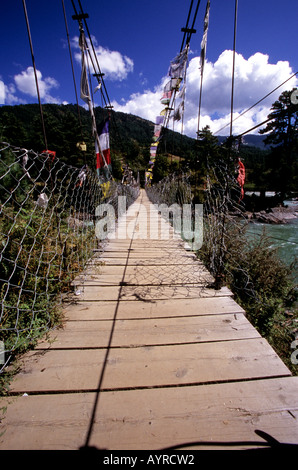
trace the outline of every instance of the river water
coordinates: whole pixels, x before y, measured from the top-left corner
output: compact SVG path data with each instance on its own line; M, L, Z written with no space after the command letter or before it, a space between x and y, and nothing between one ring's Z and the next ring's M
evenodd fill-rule
M278 249L278 253L282 260L287 264L291 264L295 259L298 260L298 218L287 224L276 224L250 223L247 230L250 238L260 237L264 229L266 234L272 243L271 246ZM285 204L290 205L295 205L298 212L298 202L285 201ZM294 269L293 274L295 279L298 283L298 269Z

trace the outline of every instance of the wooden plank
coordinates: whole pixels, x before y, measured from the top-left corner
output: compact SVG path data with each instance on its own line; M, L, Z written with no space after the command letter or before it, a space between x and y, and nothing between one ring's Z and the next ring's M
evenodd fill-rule
M168 243L168 241L166 245L159 244L161 243L152 244L152 241L150 239L144 243L137 245L136 240L132 243L123 244L118 240L113 243L109 243L103 250L104 253L111 252L126 252L132 253L136 252L144 254L144 250L149 253L158 251L158 252L162 250L166 253L178 253L185 254L185 248L179 245L175 246ZM103 251L101 250L94 250L95 253Z
M177 385L213 383L223 381L230 381L283 376L291 376L290 372L264 339L255 338L247 340L161 346L153 346L134 348L113 348L109 350L108 357L105 363L106 351L101 349L91 350L56 350L47 350L42 354L35 352L28 353L24 358L22 367L11 387L11 391L22 393L34 393L54 391L69 391L96 390L104 366L104 374L101 390L110 390L131 389L149 387L165 387Z
M195 299L187 299L163 300L156 302L122 301L119 304L115 301L79 302L65 306L64 312L66 320L72 321L85 320L83 321L96 320L112 320L117 306L117 319L123 319L146 318L169 318L177 316L210 315L214 315L230 313L241 313L245 314L244 310L235 302L233 298L227 296L213 298L203 297Z
M110 275L123 275L125 271L125 266L111 265L113 266L107 265L100 265L99 264L92 266L92 265L88 268L82 273L78 275L76 279L79 278L83 278L88 276L88 275L92 276L105 275L109 276Z
M200 264L195 264L192 266L188 265L186 266L182 265L175 269L170 266L160 266L157 270L155 266L148 266L145 270L143 266L128 266L125 272L124 282L128 284L149 285L158 285L169 284L173 285L178 284L200 284L202 283L209 284L215 281L212 275L207 271L205 267Z
M71 285L79 287L96 286L102 286L135 285L152 285L169 285L173 286L177 285L182 286L186 284L191 286L211 284L215 280L206 270L200 269L193 269L189 272L182 269L180 273L172 269L156 270L147 271L147 270L138 268L137 272L130 274L126 274L125 277L121 274L110 274L94 275L90 274L77 276L72 282Z
M92 258L87 265L88 267L92 266L101 265L99 266L110 265L120 266L131 265L147 266L149 265L156 266L160 266L164 265L169 266L176 266L182 264L180 258L176 259L175 257L165 257L145 258L147 257L140 258L124 257L108 257L103 258L97 257ZM193 266L194 260L191 258L187 258L182 261L184 266L188 264Z
M117 251L106 251L101 254L97 259L104 260L107 258L124 258L147 259L151 259L163 257L164 258L169 258L176 255L179 259L182 265L185 259L191 259L195 261L195 254L180 250L173 250L168 252L162 249L158 249L152 250L145 252L141 250L139 251L135 251L131 250L129 253L125 250Z
M75 279L82 279L87 278L90 276L96 279L97 276L112 275L123 275L124 273L128 276L136 275L140 274L141 278L145 276L149 276L152 274L168 275L172 274L178 277L180 272L182 277L186 275L193 276L200 272L208 273L205 267L200 263L192 263L194 264L181 265L177 268L173 270L173 267L167 265L161 266L157 270L155 266L150 265L144 269L142 265L127 265L126 267L122 266L112 265L99 265L95 264L94 266L90 265L85 271L79 274Z
M167 318L128 320L116 320L114 325L111 320L93 321L84 321L68 322L63 330L56 330L49 334L52 343L51 348L102 348L107 346L112 328L114 326L112 347L132 347L146 345L157 345L191 343L211 341L220 341L251 338L259 338L260 336L243 314L179 317ZM45 341L40 341L35 349L48 348L50 343Z
M90 267L80 274L72 281L72 285L76 285L84 283L86 285L106 285L110 282L112 284L123 282L133 284L184 284L197 283L201 282L212 283L214 279L204 266L198 263L192 265L180 266L175 269L173 267L165 265L156 269L156 266L148 266L145 270L143 266L136 265L132 266L128 265L125 269L124 266L108 266Z
M150 227L164 239L153 242L147 218L151 205L143 194L128 212L129 218L120 220L115 233L116 238L128 225L127 240L106 240L88 263L85 273L77 277L74 283L77 295L73 297L76 304L68 307L66 313L67 323L65 329L52 332L48 341L40 342L35 351L28 352L23 358L23 367L11 386L14 393L29 393L29 397L19 397L9 406L5 420L6 432L0 436L0 448L76 449L84 444L84 437L88 430L100 377L102 376L99 405L96 410L91 443L96 447L108 449L151 449L206 437L213 440L257 439L253 432L256 425L263 426L266 432L277 432L276 438L298 440L296 421L298 417L297 385L287 368L273 350L245 318L243 310L233 301L231 291L225 287L217 291L208 286L206 271L194 254L183 249L181 239L166 222L157 217ZM133 283L137 285L121 285L125 273L124 283ZM111 347L107 350L109 343L112 326ZM112 321L117 311L116 322Z
M224 287L218 290L215 290L204 287L204 285L194 287L193 285L185 286L153 286L101 286L100 289L93 286L86 286L81 289L81 294L77 296L77 300L82 301L93 301L114 300L118 300L121 293L121 300L140 300L146 302L168 299L177 299L209 297L221 297L227 295L232 295L231 291L228 288Z
M71 283L71 285L77 287L75 288L79 288L82 286L119 286L123 283L123 273L118 274L101 274L103 275L82 274L76 277Z
M168 250L173 249L184 249L189 245L181 239L169 240L162 240L159 238L150 237L150 238L142 240L143 239L125 239L117 238L116 232L113 239L109 238L106 241L104 248L112 247L116 247L116 246L129 248L140 249L146 248L151 249L155 249L156 247L161 248ZM95 249L94 252L100 251Z
M259 442L263 444L264 440L256 435L255 430L259 429L267 433L281 443L298 444L298 377L198 386L175 387L166 389L136 390L101 393L95 409L95 422L90 422L96 397L96 393L84 393L30 396L1 399L0 406L6 406L10 400L2 426L3 433L0 438L0 450L33 450L77 450L86 444L96 449L119 450L162 450L174 445L178 449L185 443L194 443L189 450L221 448L217 445L207 446L198 445L199 442ZM242 449L249 449L258 447L246 444L233 448ZM91 425L91 440L85 440Z
M87 287L89 286L78 289L80 292L79 296L78 294L76 299L80 301L85 300L91 301L101 300L99 301L108 300L118 300L122 288L119 286L103 286L102 285L100 289L97 289L91 286Z
M181 286L177 285L169 286L156 286L152 285L144 286L123 286L121 293L121 300L134 300L136 297L138 300L149 301L168 299L189 298L214 297L228 295L232 295L231 291L227 288L223 287L217 291L211 288L205 287L204 282L201 286L199 285L196 286L184 284Z
M150 225L146 223L140 221L135 224L135 221L128 221L128 223L118 227L110 238L111 239L117 239L117 238L133 240L149 240L152 238L164 240L181 240L181 234L175 231L169 224L163 223L158 223L155 225Z

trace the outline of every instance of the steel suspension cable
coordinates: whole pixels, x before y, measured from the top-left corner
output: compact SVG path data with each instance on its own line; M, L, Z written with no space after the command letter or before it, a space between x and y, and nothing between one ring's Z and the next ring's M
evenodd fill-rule
M249 111L259 104L273 93L279 88L282 86L297 75L298 73L298 72L297 72L292 75L286 80L272 90L254 104L244 111L238 116L233 119L233 122L240 118L241 117ZM229 123L227 124L214 133L214 135L216 134L227 127L228 127Z
M108 105L107 104L105 98L104 99L107 108L110 108L111 106L110 98L109 97L105 84L98 60L98 59L94 46L92 39L86 19L83 10L82 5L80 0L78 0L79 6L80 6L81 14L85 17L83 18L86 29L88 36L92 49L98 69L99 73L97 75L96 70L92 61L95 73L95 76L99 75L101 77L101 81L105 92Z
M193 5L193 0L191 0L191 4L190 6L188 15L185 29L180 50L181 53L183 49L184 48L184 44L186 36L189 23L191 13Z
M65 24L69 51L71 64L73 79L75 92L76 98L77 107L79 120L81 131L82 134L82 126L80 112L78 97L77 90L76 81L75 77L73 61L71 48L70 43L69 32L68 27L66 14L64 0L62 0L62 5L63 9L64 17Z
M26 4L25 0L21 0L23 1L23 5L26 23L28 35L30 46L32 61L34 72L36 86L39 104L40 113L41 119L44 138L44 142L45 144L46 150L48 149L47 142L46 132L45 128L43 112L41 102L39 87L37 73L34 55L33 48L32 38L31 35L29 22Z
M187 40L188 45L189 44L191 37L191 35L195 32L194 27L198 11L200 3L200 0L198 0L194 16L192 25L191 30L189 33Z
M95 59L97 63L98 64L97 56L95 51L91 37L87 23L85 17L88 16L83 11L81 7L81 14L78 14L78 12L75 5L73 0L72 0L72 4L75 12L75 16L73 16L73 19L77 19L78 20L80 25L82 26L82 19L84 19L85 28L86 28L90 43L90 44L92 48ZM97 74L96 70L96 66L93 59L92 55L89 49L89 47L87 51L87 52L90 58L94 72L94 74L98 80L100 76L101 78L101 82L104 83L102 77L103 74L101 73L99 65L98 65L98 69L99 71ZM106 107L107 103L102 91L101 89L102 96L105 102Z
M235 5L234 24L234 30L233 49L233 58L232 77L231 100L231 112L230 131L230 136L232 136L232 129L233 115L234 95L234 85L235 65L236 43L237 20L238 2L238 0L235 0Z

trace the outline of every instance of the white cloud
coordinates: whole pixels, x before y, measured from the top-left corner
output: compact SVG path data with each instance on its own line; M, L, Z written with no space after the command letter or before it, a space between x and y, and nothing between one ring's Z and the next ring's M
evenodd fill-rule
M0 104L4 104L5 102L5 85L3 81L1 79L0 82Z
M121 81L127 78L128 74L133 71L134 63L132 59L122 54L118 51L112 51L99 45L98 44L96 38L92 36L92 41L98 62L101 72L105 74L105 79L109 79L113 81ZM81 54L80 50L75 53L75 58L77 62L81 63ZM73 44L76 49L79 49L78 37L73 38ZM89 45L89 50L92 51L91 55L92 61L96 64L92 48ZM90 42L87 40L88 44Z
M287 61L279 61L275 64L270 64L268 55L258 52L246 59L240 54L236 54L235 67L234 110L233 119L237 118L241 113L249 108L291 76L293 72ZM232 70L232 51L226 49L214 63L206 61L204 71L202 102L200 121L200 128L209 125L212 132L216 132L227 125L218 135L227 135L229 131L231 100ZM197 130L200 86L200 57L195 57L190 60L187 73L187 80L184 125L184 133L195 138ZM154 122L162 107L160 101L164 79L154 91L133 94L127 102L123 104L113 103L115 110L135 114ZM297 79L292 79L269 96L258 105L233 122L233 134L236 135L246 131L265 120L269 114L272 103L279 98L282 91L291 89L297 85ZM175 130L180 130L179 124L175 123ZM251 133L258 133L258 128Z
M253 105L290 77L293 73L289 63L285 61L279 61L275 64L270 64L268 55L258 52L246 59L240 54L236 54L235 67L234 98L234 118ZM230 121L232 74L232 51L226 50L221 54L216 62L212 63L207 61L204 70L201 116L202 125L209 124L214 133ZM233 133L235 134L243 132L253 127L266 119L272 104L284 90L290 89L296 84L294 79L280 88L243 116L233 122ZM186 120L189 127L191 123L187 121L192 118L199 99L200 80L198 80L199 58L195 57L189 64L187 80L187 87ZM223 130L221 134L228 134L229 126ZM258 132L258 128L254 132Z
M25 103L25 101L17 97L15 93L16 93L16 89L14 85L15 84L10 83L12 84L6 85L1 79L0 82L0 104L12 105Z
M20 98L16 96L16 89L15 85L11 83L12 84L6 85L5 86L5 104L10 105L21 104L25 104L26 102Z
M97 46L95 50L99 63L101 69L104 74L105 72L106 78L116 81L121 81L127 78L128 73L132 72L134 64L132 60L128 56L123 56L120 52L116 51L111 51L100 46Z
M14 80L18 90L33 97L37 96L36 84L35 80L34 69L30 66L24 71L19 74L14 76ZM58 103L59 99L52 97L50 93L51 90L59 87L58 82L54 78L50 77L43 78L41 73L38 69L35 74L37 74L38 86L41 99L48 103Z
M155 122L156 116L162 110L164 106L160 102L160 98L162 94L162 86L158 86L154 91L147 90L142 93L136 93L131 95L129 100L125 104L121 105L115 101L111 102L115 110L129 114L133 114L149 120Z

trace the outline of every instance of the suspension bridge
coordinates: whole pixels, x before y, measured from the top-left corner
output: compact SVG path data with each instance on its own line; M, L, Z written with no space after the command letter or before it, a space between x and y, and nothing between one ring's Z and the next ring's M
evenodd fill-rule
M193 449L253 448L271 445L270 439L281 444L296 444L298 439L297 418L297 396L298 378L293 376L271 347L248 321L242 308L235 302L229 288L223 287L219 290L212 289L212 276L157 211L151 219L151 228L158 223L160 233L170 234L169 239L150 240L144 207L149 212L151 204L143 189L106 243L104 250L94 252L84 271L74 278L74 297L65 308L65 323L63 328L50 332L47 338L39 341L36 347L21 358L20 370L11 384L10 397L1 400L1 406L8 406L2 423L3 431L0 441L1 449L78 449L83 448L110 449L155 449L182 448L186 445ZM116 237L124 227L134 227L126 239Z
M242 449L293 447L298 444L298 381L269 344L251 324L229 288L218 283L225 254L233 251L233 231L241 230L241 188L226 161L208 166L206 176L204 224L205 242L210 252L210 271L206 267L182 235L163 214L159 204L165 201L169 205L179 201L180 207L192 201L191 189L182 176L168 182L168 190L152 188L150 181L163 125L170 118L171 104L185 78L187 52L194 24L189 28L189 16L180 53L171 66L174 74L164 96L167 111L162 125L157 120L151 150L150 166L146 175L147 187L141 190L133 177L128 185L113 180L107 136L98 136L88 88L84 87L84 100L89 104L96 152L96 173L85 166L81 169L65 164L48 150L40 153L1 142L0 178L1 190L1 331L5 353L4 370L14 372L9 388L0 401L1 415L0 449L61 450L95 449L100 450ZM96 236L96 228L111 207L116 221L104 238ZM83 22L87 17L81 12L75 11L80 27L83 71L85 44ZM119 211L119 198L125 198L125 205ZM105 89L100 68L96 75ZM98 207L105 207L105 211L98 213Z

